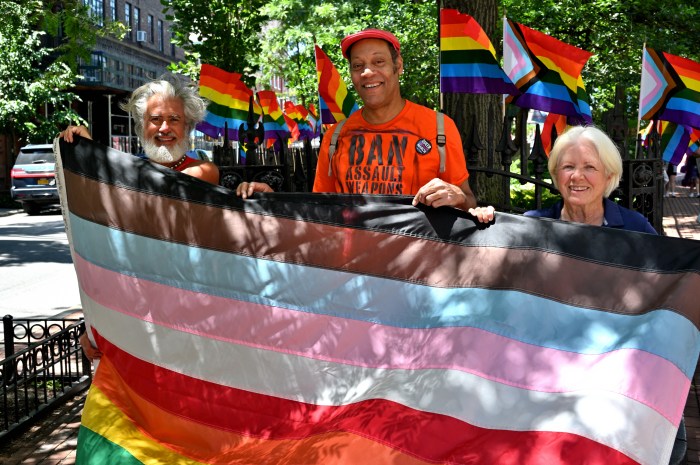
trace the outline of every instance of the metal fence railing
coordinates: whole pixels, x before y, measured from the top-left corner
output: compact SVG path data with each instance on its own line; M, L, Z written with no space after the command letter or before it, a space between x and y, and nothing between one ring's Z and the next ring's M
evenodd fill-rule
M92 380L91 363L83 356L79 341L79 337L85 329L84 321L80 319L48 320L44 319L15 319L9 315L3 318L3 341L4 357L0 362L0 440L11 434L22 430L36 420L39 415L87 388Z

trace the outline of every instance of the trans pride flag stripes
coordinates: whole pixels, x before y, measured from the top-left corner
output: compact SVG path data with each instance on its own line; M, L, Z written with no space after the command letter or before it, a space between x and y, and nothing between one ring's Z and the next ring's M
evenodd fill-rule
M667 463L700 349L696 292L700 282L700 245L692 241L502 214L491 227L479 226L460 210L411 207L411 197L374 197L309 194L271 194L243 202L229 191L82 139L76 146L61 142L57 170L66 223L86 317L103 355L84 409L78 448L79 464L361 463L414 464L651 464Z
M315 45L315 53L319 95L319 103L321 122L323 125L334 124L347 118L354 112L358 110L358 106L348 91L345 83L337 70L329 58L318 45Z
M645 47L643 52L639 115L639 119L647 120L656 119L673 122L690 126L700 129L700 63L664 52L659 52L653 49Z
M202 64L200 73L199 94L210 101L204 121L196 125L198 130L211 137L217 138L223 135L224 128L228 126L228 137L232 140L238 140L238 131L241 124L246 124L250 107L250 103L253 93L241 80L241 75L237 73L230 73L212 65ZM261 113L260 107L254 101L253 108L256 115L253 119L256 123Z
M510 102L523 108L531 108L567 116L569 125L592 123L590 107L581 76L582 69L592 54L523 25L504 18L504 71L522 94L511 98Z
M498 63L495 50L490 40L475 19L454 9L440 9L440 92L511 94L516 95L520 92L513 84Z

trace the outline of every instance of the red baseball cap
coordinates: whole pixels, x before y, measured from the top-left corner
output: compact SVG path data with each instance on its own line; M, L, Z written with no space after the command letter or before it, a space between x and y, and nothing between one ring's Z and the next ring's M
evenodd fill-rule
M397 38L390 32L377 29L366 29L346 36L341 42L341 47L343 55L346 59L349 59L348 51L352 45L361 40L368 39L381 39L387 41L396 51L400 53L400 44Z

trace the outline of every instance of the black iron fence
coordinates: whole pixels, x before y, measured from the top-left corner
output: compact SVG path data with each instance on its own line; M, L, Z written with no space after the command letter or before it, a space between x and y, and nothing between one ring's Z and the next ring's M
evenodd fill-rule
M91 363L83 356L78 337L86 330L82 319L47 320L43 319L15 319L9 315L3 318L3 342L4 356L0 364L0 423L0 439L22 430L34 421L41 413L50 411L52 407L68 399L88 387L92 378Z
M246 152L246 159L243 164L237 148L229 146L216 146L213 151L214 161L219 167L220 173L220 185L232 189L242 182L263 182L268 184L277 192L308 192L312 190L313 182L318 151L318 147L313 148L311 142L307 140L290 148L282 146L276 150L255 146Z

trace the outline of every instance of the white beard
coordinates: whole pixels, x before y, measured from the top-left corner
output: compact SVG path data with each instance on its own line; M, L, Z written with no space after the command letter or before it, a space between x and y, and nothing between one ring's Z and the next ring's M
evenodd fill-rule
M171 163L179 160L186 152L189 144L187 140L182 140L172 147L172 148L164 146L158 146L150 140L142 142L144 152L151 161L158 163Z

